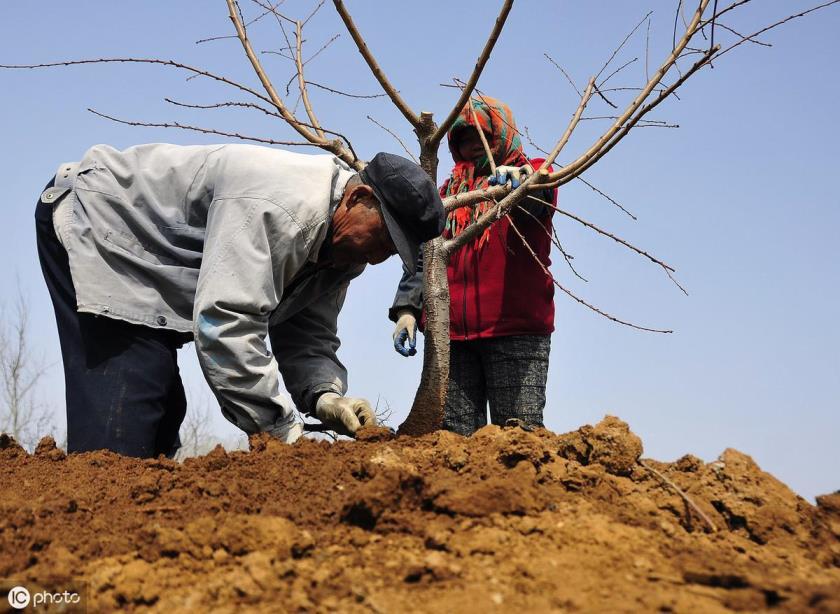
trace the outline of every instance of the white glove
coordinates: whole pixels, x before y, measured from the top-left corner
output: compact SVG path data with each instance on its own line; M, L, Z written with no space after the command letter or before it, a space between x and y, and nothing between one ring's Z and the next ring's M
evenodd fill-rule
M361 426L371 426L376 424L374 413L368 401L364 399L343 397L334 392L326 392L320 396L316 404L315 416L330 429L340 434L352 437Z
M276 423L266 431L272 436L285 443L292 444L303 435L303 426L294 420L294 415L292 415L289 421L282 423Z
M416 355L416 342L417 320L411 310L402 310L397 313L398 318L394 330L392 337L395 350L402 355L407 357ZM407 339L408 341L408 347L404 346Z
M493 185L503 185L510 181L513 189L518 188L522 182L534 172L530 165L524 165L520 167L512 166L497 166L495 175L489 178L488 184Z

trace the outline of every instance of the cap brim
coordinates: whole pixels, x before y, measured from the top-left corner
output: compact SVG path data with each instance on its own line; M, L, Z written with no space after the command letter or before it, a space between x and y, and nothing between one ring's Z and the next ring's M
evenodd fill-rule
M413 275L416 273L416 265L420 249L420 245L408 237L391 213L381 197L377 194L381 207L381 211L391 238L408 272Z

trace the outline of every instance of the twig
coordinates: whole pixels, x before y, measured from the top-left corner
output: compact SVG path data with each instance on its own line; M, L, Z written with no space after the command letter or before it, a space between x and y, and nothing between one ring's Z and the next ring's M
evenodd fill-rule
M496 206L486 211L473 223L457 236L443 242L444 251L456 250L475 238L481 232L503 216L531 191L537 190L550 179L549 168L565 145L577 125L585 107L591 97L594 86L594 78L591 78L575 113L570 122L565 132L552 151L543 162L539 168L522 182L519 187L512 189L508 186L495 186L504 190L495 191L492 197L495 201L495 194L506 195ZM463 196L462 202L472 201L473 193ZM455 200L446 199L450 202L455 202Z
M590 80L577 108L575 113L561 138L542 164L540 169L546 169L553 163L568 141L571 135L577 126L584 110L592 95L593 90L595 87L595 76Z
M474 107L472 103L472 99L470 97L468 104L474 127L477 132L487 157L492 176L496 174L496 166L494 158L482 128L480 127ZM456 85L458 82L456 79Z
M302 50L303 39L302 34L302 26L301 22L296 22L295 38L296 38L295 60L297 68L297 73L299 89L306 113L319 136L325 139L325 135L315 114L310 102L303 73ZM322 5L324 0L320 1L318 8Z
M543 55L564 75L575 91L580 98L583 95L570 76L553 58L546 53Z
M573 220L590 229L617 242L640 255L645 257L665 270L673 282L684 294L688 295L687 291L669 274L675 272L674 268L644 251L631 244L625 240L569 212L559 208L551 203L532 195L531 198L553 209L558 213Z
M315 15L321 8L326 0L319 0L317 5L306 19L302 22L301 26L305 26Z
M317 88L321 89L340 95L347 97L353 98L364 99L368 99L379 98L387 96L386 94L364 95L352 94L335 89L312 81L306 80L306 85L311 85Z
M615 49L610 57L596 75L594 79L597 81L598 77L603 73L618 53L641 25L647 20L648 20L653 11L649 11L635 27L630 32L624 39L619 46Z
M672 481L663 474L646 463L639 458L638 464L650 472L679 495L688 506L697 513L708 526L713 533L718 531L717 527L712 521L694 502L687 494Z
M754 38L789 21L802 17L810 13L835 4L840 2L840 0L831 0L797 14L791 15L779 21L767 26L752 34L741 39L741 40L716 54L715 59L719 58L735 48L748 41L753 42Z
M663 120L640 120L640 123L636 127L652 127L671 128L675 129L681 126L678 124L671 124ZM619 118L616 116L590 116L588 117L582 117L580 121L603 120L614 120Z
M238 38L234 35L225 35L221 36L218 36L201 39L194 41L196 45L219 40L229 39L233 39Z
M580 176L575 177L614 205L626 214L636 222L638 218L630 212L615 200L586 180Z
M415 163L419 164L419 162L412 152L410 151L400 137L394 132L380 123L369 115L366 116L372 122L393 136L397 140L404 150L411 158Z
M636 57L622 65L616 69L609 75L599 84L599 88L606 84L611 78L627 67L638 61L638 57Z
M249 136L236 133L201 127L183 124L177 122L169 123L157 123L132 121L120 119L97 111L88 107L88 111L98 116L121 124L138 127L170 128L174 128L198 132L206 134L212 134L265 144L291 146L319 146L315 143L309 142L280 141L266 138Z
M276 9L286 0L280 0L273 6L269 5L268 8L255 0L251 0L251 1L265 9L262 13L247 23L246 26L249 26L263 19L266 15L274 13L276 14Z
M667 334L672 333L672 330L666 330L649 328L637 325L620 319L596 307L577 296L559 283L545 266L530 246L525 238L516 226L512 219L509 218L511 227L520 238L523 244L528 250L535 260L558 288L577 302L583 305L598 314L614 322L639 330Z
M619 108L605 96L596 85L594 88L595 92L605 103L614 108Z
M247 24L247 26L261 19L268 14L272 14L278 22L284 20L292 24L296 21L276 10L278 6L283 3L283 0L278 2L272 6L270 3L265 3L260 0L250 0L255 4L256 4L265 10L265 12Z
M239 108L248 108L258 110L267 115L281 119L285 119L279 114L254 103L230 101L205 105L185 103L168 98L164 98L165 102L181 107L206 110L230 107ZM324 128L322 132L341 138L354 156L358 157L349 139L342 133ZM315 128L312 125L300 122L304 126L310 128Z
M664 90L651 102L640 109L633 102L625 113L601 139L574 162L551 175L552 180L548 185L555 187L566 183L573 177L582 173L610 151L645 115L656 107L697 71L707 64L720 47L716 47L710 50L673 84ZM637 97L637 101L646 99L649 92L643 92ZM628 113L638 109L635 115L626 120ZM610 136L606 141L602 142L606 136Z
M561 253L570 269L574 275L583 281L588 283L588 280L579 274L572 264L574 257L566 252L559 240L556 230L552 224L550 230L544 225L540 219L526 208L521 205L517 205L517 208L535 220L539 224L549 237L551 241L558 249Z
M280 50L266 50L260 51L260 54L277 55L284 58L294 62L294 56L284 53L282 49Z
M623 212L635 221L637 220L637 217L629 211L614 199L580 176L575 177L614 205ZM527 127L524 128L526 138L533 147L545 155L549 155L549 152L541 148L535 143L531 137Z
M481 142L486 154L492 175L496 175L496 166L493 154L490 148L483 130L478 123L477 120L475 110L470 102L470 107L473 117L474 127L478 133Z
M340 38L340 34L336 34L330 39L317 51L309 58L303 62L303 66L307 64L314 59L330 46L333 42Z
M650 25L651 21L648 16L646 33L645 54L645 80L649 82L649 52L650 30Z
M712 17L701 22L700 26L702 29L723 15L735 9L740 6L748 3L753 0L738 0L729 6L723 9L719 12L713 12Z
M299 121L286 107L263 68L258 57L254 52L246 33L234 0L226 0L229 10L229 16L252 67L268 95L271 103L293 129L310 142L334 154L356 169L360 171L364 164L349 150L344 147L339 140L329 141L319 134L314 134ZM287 38L287 44L291 45ZM316 126L318 122L313 122ZM282 23L279 18L278 22Z
M746 36L726 25L722 23L717 22L713 22L713 26L721 28L747 41L761 46L768 47L772 47L772 44L757 40L754 40L750 37ZM714 28L711 33L714 34Z
M679 0L675 13L672 40L672 52L676 47L676 42L677 44L676 35L677 29L680 11L682 7L682 1L684 0Z
M195 76L203 76L226 84L248 93L263 101L273 105L272 100L264 95L249 87L238 83L228 78L172 60L165 60L150 58L96 58L98 59L76 60L27 65L0 65L0 69L34 69L92 64L119 63L139 63L154 64L172 67L191 72Z
M714 0L714 3L712 11L712 24L711 31L709 48L714 47L715 30L717 23L717 18L718 0ZM726 29L728 29L733 32L735 31L723 26ZM701 33L703 30L701 27Z
M575 161L552 174L552 179L564 182L570 177L576 174L580 174L581 170L591 165L591 161L602 157L617 141L613 141L613 137L623 138L627 133L634 122L632 118L675 63L684 48L694 34L709 0L701 0L690 25L680 41L636 98L630 103L618 120L585 152L578 157ZM636 122L684 82L687 77L683 76L675 84L663 91L658 98L640 111L635 117ZM691 75L706 63L708 56L704 56L704 60L689 71Z
M527 126L524 126L524 135L528 141L531 146L541 153L547 156L550 152L547 151L540 147L535 143L530 135L529 131Z

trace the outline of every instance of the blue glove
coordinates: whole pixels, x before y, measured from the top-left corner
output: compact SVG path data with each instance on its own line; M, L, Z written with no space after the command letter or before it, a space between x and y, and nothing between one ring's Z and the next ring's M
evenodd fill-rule
M409 310L403 310L397 313L398 318L396 324L392 337L393 337L394 349L401 355L407 357L417 355L416 344L417 321L413 313ZM408 347L404 344L408 339Z
M521 167L511 166L501 166L497 167L495 174L488 179L488 185L503 185L510 181L512 190L518 188L525 179L533 173L533 169L528 164Z

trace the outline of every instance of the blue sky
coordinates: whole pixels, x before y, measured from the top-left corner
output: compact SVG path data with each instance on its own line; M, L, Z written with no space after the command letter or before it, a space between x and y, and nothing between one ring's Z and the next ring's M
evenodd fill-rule
M557 230L588 284L573 278L555 253L553 271L566 286L611 313L641 324L675 329L673 336L644 333L615 325L558 294L545 423L556 432L570 430L610 413L624 418L643 439L647 456L670 461L689 451L709 461L727 447L739 448L805 497L839 488L840 378L840 294L836 250L840 219L835 179L840 161L836 32L840 26L840 8L834 7L766 35L770 48L747 44L694 77L652 116L681 125L680 129L637 129L585 176L637 215L635 223L578 181L562 188L560 204L673 264L689 296L681 294L655 265L567 220L557 220ZM7 304L14 298L16 277L30 301L34 343L49 361L60 361L52 312L37 262L32 217L36 197L59 163L76 159L95 142L124 147L143 142L208 143L225 139L180 131L122 126L91 115L86 107L127 119L155 122L179 121L281 139L292 136L283 124L250 112L182 110L163 102L164 97L200 104L246 99L213 83L157 66L102 65L33 71L0 71L0 164L5 171L4 223L0 227L0 299ZM541 147L550 149L577 105L577 94L542 54L549 53L582 87L634 25L651 9L650 66L657 65L671 47L674 2L562 2L518 3L479 85L483 92L505 100ZM180 60L256 86L237 40L195 44L195 40L232 33L223 0L130 3L90 0L78 3L10 3L0 26L0 63L32 63L94 57L151 57ZM347 5L381 64L412 107L444 116L458 92L438 85L469 73L495 18L495 3L476 1L415 3L351 2ZM419 379L421 359L405 359L392 352L387 312L400 270L396 258L369 270L351 286L339 326L343 344L340 355L350 371L350 393L390 405L395 425L406 415ZM362 158L381 150L402 153L394 139L364 117L369 114L411 143L412 131L385 99L353 100L313 89L311 96L324 125L348 134ZM379 91L329 2L306 27L306 46L312 54L337 32L342 36L307 66L308 79L347 91L376 95ZM745 32L810 6L810 2L773 0L751 4L728 25ZM645 78L644 26L615 60L615 66L640 58L614 79L616 85L639 86ZM182 370L194 399L209 398L190 345L181 352ZM39 394L60 416L64 409L61 368L53 366ZM559 160L565 162L592 142L605 123L585 121ZM287 59L265 54L265 65L281 92L294 71ZM276 49L284 43L267 19L250 32L258 49ZM286 0L289 14L304 17L315 3ZM236 431L214 412L214 427L220 438L234 437ZM440 180L452 161L441 151ZM602 103L587 114L610 114Z

